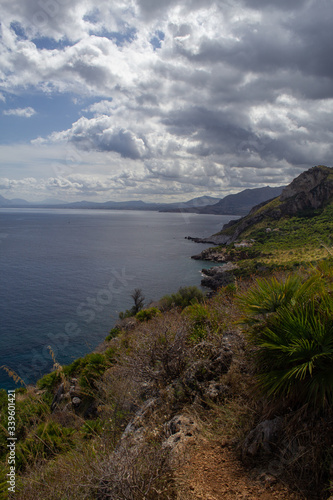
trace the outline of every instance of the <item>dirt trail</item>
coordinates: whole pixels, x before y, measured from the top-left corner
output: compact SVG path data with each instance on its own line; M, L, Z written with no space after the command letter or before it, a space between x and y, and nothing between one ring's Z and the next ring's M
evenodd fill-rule
M179 489L178 500L282 500L304 500L304 497L292 492L284 485L277 482L273 476L263 475L258 478L251 477L251 472L245 468L238 459L234 450L230 447L220 442L213 442L205 441L192 448L189 459L185 465L180 468L178 473Z

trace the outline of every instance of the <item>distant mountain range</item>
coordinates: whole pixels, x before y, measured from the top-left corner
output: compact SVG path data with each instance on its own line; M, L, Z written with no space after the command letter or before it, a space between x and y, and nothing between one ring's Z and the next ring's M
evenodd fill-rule
M30 203L22 199L14 199L10 200L5 198L0 195L0 207L3 208L52 208L81 209L138 210L169 212L179 212L209 214L243 215L249 212L253 205L266 201L281 194L283 187L277 188L266 187L262 188L248 189L233 195L229 195L221 199L215 197L207 196L197 197L186 202L170 203L148 203L138 200L119 202L112 201L102 202L95 202L83 201L68 203L64 203L57 200L48 200L38 203Z
M274 188L268 186L260 188L248 189L236 194L229 195L221 199L216 203L204 206L193 205L180 208L166 209L161 211L184 212L192 212L201 214L232 215L245 215L250 211L253 206L266 201L280 195L284 187L283 186Z

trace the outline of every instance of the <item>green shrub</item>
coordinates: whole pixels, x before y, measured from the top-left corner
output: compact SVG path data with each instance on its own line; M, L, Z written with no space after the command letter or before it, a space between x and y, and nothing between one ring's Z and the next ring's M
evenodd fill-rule
M190 320L191 324L191 331L190 340L197 342L207 337L208 329L210 325L211 315L207 308L203 304L197 303L192 305L188 306L183 310L182 314Z
M53 391L61 381L61 376L59 372L60 371L52 371L52 372L45 375L40 379L37 382L37 386L41 389L45 389L49 391Z
M118 326L116 326L110 330L109 334L105 339L106 341L110 341L111 340L117 336L118 336L121 331L121 328Z
M260 388L270 397L293 400L296 404L310 403L312 405L322 406L333 403L333 297L325 287L325 282L316 274L302 283L299 276L289 276L284 283L278 282L275 278L269 281L263 280L258 280L256 288L249 291L241 300L243 307L248 313L248 323L253 323L253 317L255 313L266 316L263 322L257 323L250 333L250 339L255 347L254 356L258 371L258 379Z
M259 368L259 383L263 390L270 396L290 396L301 403L307 402L322 406L333 403L333 298L328 294L319 301L315 298L294 307L281 307L274 317L270 319L267 326L255 335L254 343L257 348L256 357Z
M244 323L252 324L260 321L270 313L274 313L281 307L290 304L295 304L300 301L305 300L314 293L322 288L322 283L317 274L313 276L302 283L301 277L296 274L291 274L284 281L280 281L275 277L268 279L258 279L255 285L244 295L238 297L238 301L245 315Z
M178 307L182 309L196 302L201 302L204 300L205 296L202 291L195 286L190 286L186 287L181 287L176 293L169 295L164 296L161 300L161 305L164 310L168 310L174 307Z
M103 424L101 420L97 419L98 420L86 420L85 422L80 429L84 439L90 439L96 437L96 435L100 435L103 429Z
M94 386L97 379L101 377L109 365L109 363L105 355L98 353L92 353L87 355L82 359L81 364L80 385L83 387L90 387Z
M155 317L161 314L160 310L159 309L155 307L151 307L151 308L144 309L138 312L135 317L136 317L137 320L141 322L148 321L154 317Z
M57 423L52 421L45 423L41 423L37 428L36 432L32 432L25 440L18 443L16 450L16 462L18 470L24 468L26 465L36 463L38 460L48 458L60 453L68 451L74 444L73 439L74 429L64 427Z

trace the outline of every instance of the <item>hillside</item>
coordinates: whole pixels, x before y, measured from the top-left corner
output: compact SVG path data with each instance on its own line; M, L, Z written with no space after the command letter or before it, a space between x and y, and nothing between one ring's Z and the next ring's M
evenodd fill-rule
M213 268L223 279L212 276L215 292L208 297L194 287L185 287L153 304L127 311L96 351L65 366L59 366L53 351L54 371L38 381L37 387L28 387L8 368L3 368L22 387L16 391L16 452L15 461L16 489L14 498L21 500L45 499L98 500L241 500L327 500L333 492L333 383L333 249L332 168L314 167L294 180L278 198L253 209L250 214L224 230L231 239L235 237L231 230L239 231L238 238L225 245L203 251L200 257L224 263ZM8 421L8 398L5 390L0 392L0 496L6 498L8 463L7 435Z
M276 221L286 220L293 216L305 217L319 214L321 212L332 203L333 197L333 169L325 166L316 166L301 174L293 180L291 184L284 188L281 195L267 202L261 203L253 207L248 215L236 221L232 221L224 226L221 232L218 232L205 240L216 244L229 244L241 238L250 236L255 230L265 226L265 224L274 226Z

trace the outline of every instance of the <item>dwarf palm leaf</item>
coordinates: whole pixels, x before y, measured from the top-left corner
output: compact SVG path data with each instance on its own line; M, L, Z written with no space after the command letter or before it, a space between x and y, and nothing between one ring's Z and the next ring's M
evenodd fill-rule
M281 307L290 305L294 305L299 302L307 299L323 288L323 284L319 275L315 275L309 278L303 283L301 279L298 275L289 275L285 281L280 281L275 277L268 279L257 280L256 284L244 295L238 298L242 310L245 315L243 319L243 323L252 324L258 323L270 313L274 313Z
M252 340L257 349L255 355L259 371L259 385L269 396L292 397L300 402L308 401L314 404L324 405L333 402L333 300L330 295L324 293L321 298L315 297L294 307L284 306L279 309L274 316L269 317L267 326L253 335Z

